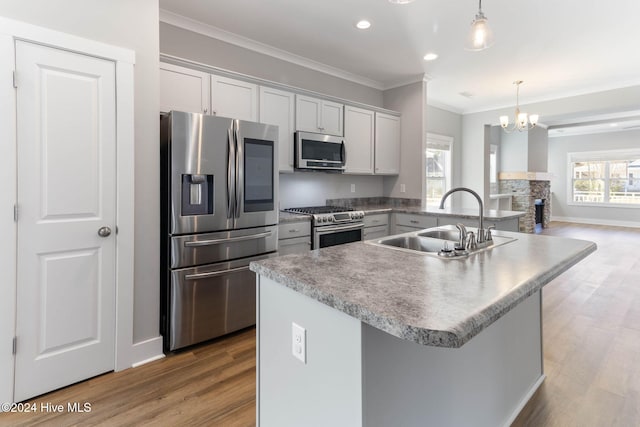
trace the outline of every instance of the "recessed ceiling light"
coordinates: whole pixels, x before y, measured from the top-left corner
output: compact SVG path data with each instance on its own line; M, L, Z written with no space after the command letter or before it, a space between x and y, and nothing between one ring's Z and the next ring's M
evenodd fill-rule
M438 55L435 53L431 52L429 53L428 53L422 58L426 61L430 61L434 60L438 58Z
M415 0L388 0L390 3L395 4L407 4L412 2Z
M359 29L367 29L371 27L371 23L369 21L365 20L361 20L356 23L356 27Z
M616 127L619 125L616 123L610 123L610 127Z

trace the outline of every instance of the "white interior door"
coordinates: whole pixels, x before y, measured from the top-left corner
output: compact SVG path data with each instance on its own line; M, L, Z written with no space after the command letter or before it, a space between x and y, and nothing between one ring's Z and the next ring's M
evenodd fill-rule
M115 62L20 41L16 41L18 193L17 294L16 334L17 338L15 400L20 401L114 369L115 297L116 151Z

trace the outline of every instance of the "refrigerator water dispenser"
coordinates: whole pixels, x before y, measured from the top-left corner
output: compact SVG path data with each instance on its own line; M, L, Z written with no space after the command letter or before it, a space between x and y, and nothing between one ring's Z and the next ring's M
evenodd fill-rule
M205 215L213 214L213 175L193 174L182 174L182 181L181 216Z

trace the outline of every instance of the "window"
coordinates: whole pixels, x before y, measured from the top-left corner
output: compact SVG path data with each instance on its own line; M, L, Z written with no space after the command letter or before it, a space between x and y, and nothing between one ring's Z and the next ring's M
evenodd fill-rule
M425 188L426 202L427 206L439 206L440 201L445 192L451 188L452 175L451 168L451 157L453 138L446 136L431 134L427 134L427 143L425 165Z
M572 204L595 205L611 205L635 207L640 207L640 151L609 151L607 152L595 152L569 153L570 192L568 202Z

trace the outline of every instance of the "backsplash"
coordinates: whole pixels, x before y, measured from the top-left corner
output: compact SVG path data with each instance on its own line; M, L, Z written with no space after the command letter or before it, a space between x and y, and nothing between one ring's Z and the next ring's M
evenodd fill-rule
M348 198L326 199L326 205L349 207L357 206L363 208L368 206L377 207L385 206L394 207L421 207L421 199L396 198L390 197L359 197L357 198Z
M327 199L345 199L349 197L366 198L379 198L383 193L383 176L370 176L326 173L318 172L297 172L295 173L280 173L279 178L279 191L280 209L311 206L324 206ZM352 184L355 188L355 192L351 192Z

